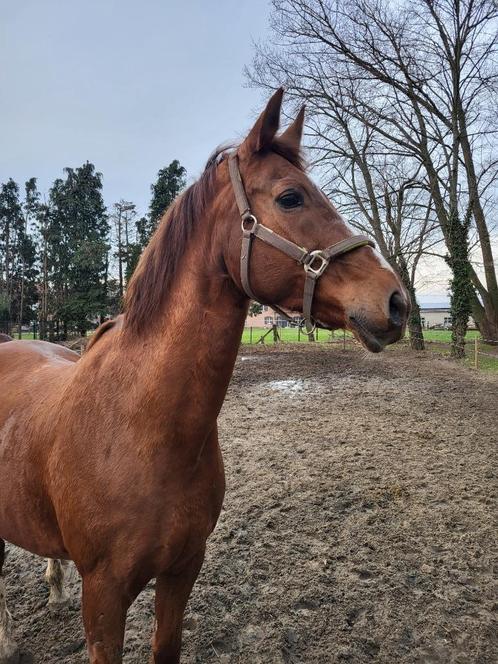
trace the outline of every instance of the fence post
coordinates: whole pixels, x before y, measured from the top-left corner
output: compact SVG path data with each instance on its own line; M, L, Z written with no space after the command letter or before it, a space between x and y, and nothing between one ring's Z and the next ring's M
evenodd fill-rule
M479 340L477 335L475 338L474 356L475 355L474 359L475 361L475 369L479 369Z
M300 342L301 332L301 325L299 325L298 328L298 333L297 338L298 342Z
M345 352L346 348L346 330L343 330L343 349Z
M250 336L249 343L252 344L253 338L253 329L251 325L250 328Z

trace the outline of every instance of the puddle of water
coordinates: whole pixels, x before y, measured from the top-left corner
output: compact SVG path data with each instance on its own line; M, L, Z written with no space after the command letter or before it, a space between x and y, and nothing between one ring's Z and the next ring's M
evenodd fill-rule
M271 390L287 393L295 393L303 390L305 386L304 380L297 379L291 380L284 380L270 381L266 384Z

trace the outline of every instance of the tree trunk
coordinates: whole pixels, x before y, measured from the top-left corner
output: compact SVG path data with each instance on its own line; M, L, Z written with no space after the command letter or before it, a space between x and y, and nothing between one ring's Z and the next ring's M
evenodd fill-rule
M498 296L498 287L495 264L490 238L489 231L486 222L484 211L481 204L473 158L472 150L467 133L466 122L463 111L461 111L460 121L462 150L466 169L470 198L472 202L475 221L482 253L484 270L486 278L486 282L490 293Z
M123 274L123 258L122 237L121 208L118 213L117 227L118 229L118 263L119 285L119 292L120 300L122 303L124 291Z
M5 240L5 278L6 292L8 311L5 330L6 334L10 336L11 330L11 295L10 272L10 222L7 218L4 234Z
M449 235L450 243L448 244L449 254L447 261L452 270L453 277L450 283L451 297L452 339L451 356L458 359L465 357L465 339L471 308L471 301L473 293L468 256L468 225L460 222L456 213L449 217Z
M491 343L494 345L498 345L498 309L495 313L495 316L493 320L490 320L485 314L479 321L475 320L481 334L483 340L487 343Z
M20 298L18 318L18 338L22 340L22 328L23 314L24 302L25 280L26 262L24 252L23 253L22 262L21 279L20 294ZM27 217L26 215L24 226L24 240L27 235L28 230L27 221Z
M425 350L425 344L423 336L423 331L420 314L420 308L417 302L415 288L412 282L406 261L403 256L400 256L396 267L403 283L409 294L411 306L411 310L408 322L408 327L410 342L410 347L414 350Z
M22 326L23 318L24 296L24 265L23 267L23 271L21 284L20 295L20 299L18 317L18 339L21 340L22 338Z
M415 294L410 293L411 303L411 312L408 321L408 328L410 340L410 347L414 350L425 350L425 344L423 336L423 331L420 314L420 308L415 298Z
M39 321L39 337L42 341L47 339L47 328L48 306L48 257L46 233L46 225L43 228L43 262L42 285L42 294ZM43 223L46 224L46 218Z

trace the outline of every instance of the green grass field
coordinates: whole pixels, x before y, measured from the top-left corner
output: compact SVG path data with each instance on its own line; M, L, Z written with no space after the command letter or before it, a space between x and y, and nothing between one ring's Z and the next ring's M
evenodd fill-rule
M279 334L282 342L296 342L300 341L304 342L308 341L307 335L295 328L279 328ZM438 341L442 343L451 343L451 330L424 330L424 339L428 341ZM268 328L253 328L245 327L242 339L243 344L251 343L256 343L268 330ZM339 330L332 333L325 330L317 330L318 337L317 341L338 341L343 339L343 331ZM478 330L471 330L467 332L466 340L472 340L480 336ZM273 337L271 331L266 337L264 341L269 344L273 343ZM346 332L346 338L350 338L353 336L348 332Z

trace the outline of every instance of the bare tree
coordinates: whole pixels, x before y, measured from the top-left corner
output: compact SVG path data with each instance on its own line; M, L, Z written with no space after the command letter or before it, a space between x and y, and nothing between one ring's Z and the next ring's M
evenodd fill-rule
M326 114L330 109L339 109L372 133L382 153L416 161L423 169L421 180L429 189L429 199L446 242L449 264L453 272L452 299L454 354L463 354L463 342L470 308L485 337L498 339L498 290L483 196L487 196L496 178L496 164L491 155L495 132L495 117L487 111L496 80L496 6L488 0L438 0L416 0L403 6L382 0L346 0L341 2L317 0L275 0L272 25L275 36L272 46L260 46L249 78L256 84L273 87L277 82L286 84L298 99L306 101ZM469 260L469 231L475 228L484 269L483 279ZM320 118L309 130L313 137L329 135Z
M423 349L424 345L419 306L416 299L415 288L416 272L421 256L438 245L441 240L426 183L421 176L421 166L414 160L386 152L376 133L364 122L359 122L331 99L324 116L320 108L311 110L315 141L310 150L316 155L314 162L323 171L324 190L338 203L351 224L363 232L373 236L382 254L399 272L411 298L412 309L408 327L412 349Z
M114 204L114 212L112 216L114 223L114 231L116 247L115 255L118 263L118 278L119 296L121 300L124 293L125 277L130 256L130 226L136 214L136 204L122 200Z

